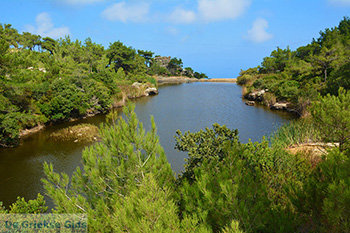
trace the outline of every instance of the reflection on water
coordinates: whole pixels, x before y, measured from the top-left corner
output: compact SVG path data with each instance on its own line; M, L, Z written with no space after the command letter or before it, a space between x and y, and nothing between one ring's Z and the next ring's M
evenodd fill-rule
M254 141L260 140L263 135L269 135L281 124L295 117L285 112L271 111L263 107L256 107L246 106L241 98L241 89L238 85L231 83L194 83L170 86L161 86L159 95L135 100L137 116L144 124L146 129L150 129L150 115L153 115L157 126L161 144L164 148L169 161L175 173L180 173L187 153L174 151L175 141L174 137L176 130L196 132L215 123L224 124L229 128L238 129L241 141L246 142L250 139ZM90 144L83 144L71 142L56 142L47 137L51 132L57 129L80 123L91 123L97 125L105 121L105 115L100 115L90 118L48 127L44 130L24 138L18 148L12 148L0 149L0 201L7 205L16 201L16 196L23 196L26 200L36 198L38 192L45 194L41 180L44 176L43 169L43 162L53 163L55 171L64 172L71 175L80 162L83 148ZM49 205L53 204L46 198Z

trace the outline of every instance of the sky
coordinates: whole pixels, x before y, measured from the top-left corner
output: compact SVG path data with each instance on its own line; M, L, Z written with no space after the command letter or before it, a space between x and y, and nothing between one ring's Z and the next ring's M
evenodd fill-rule
M350 16L350 0L122 0L0 0L0 24L10 24L20 32L29 32L58 39L68 35L71 39L83 41L89 37L96 43L108 48L109 44L118 41L136 49L149 50L157 55L181 58L185 67L191 67L196 71L205 73L211 78L236 78L241 70L260 65L264 57L269 56L272 51L278 47L283 49L289 46L292 50L310 43L313 38L318 38L320 31L337 26L344 16Z

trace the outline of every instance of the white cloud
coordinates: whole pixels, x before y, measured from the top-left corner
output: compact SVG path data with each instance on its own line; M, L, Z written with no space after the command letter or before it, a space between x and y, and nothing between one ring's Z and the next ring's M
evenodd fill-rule
M217 21L227 19L234 19L242 15L245 11L250 5L251 4L251 0L198 0L198 9L199 13L203 19L204 20L208 22L209 21Z
M180 23L190 23L194 22L196 18L196 14L192 11L186 10L181 8L177 8L170 14L169 18L171 22Z
M350 0L328 0L329 3L333 5L340 6L350 6Z
M31 33L40 35L43 37L50 37L55 39L66 36L66 35L70 35L70 31L68 27L62 27L54 28L50 15L45 12L38 15L37 14L36 21L36 27L31 25L27 25L25 26L25 30Z
M265 19L261 18L258 18L253 22L252 27L248 32L245 38L251 41L258 43L264 42L273 38L273 35L265 31L268 27L268 23Z
M169 27L165 28L166 35L167 34L171 36L177 36L180 32L177 28L173 27Z
M143 22L147 20L147 18L149 11L149 4L145 3L136 4L132 5L127 4L125 1L121 1L123 2L113 4L105 10L103 11L102 16L109 20L114 21L119 21L126 22L130 21L135 22Z

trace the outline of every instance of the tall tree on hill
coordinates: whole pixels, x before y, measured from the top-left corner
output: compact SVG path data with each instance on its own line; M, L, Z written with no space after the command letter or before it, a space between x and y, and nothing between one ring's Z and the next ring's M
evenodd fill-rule
M118 41L111 44L110 45L107 51L107 58L109 59L109 63L108 66L109 66L115 70L115 72L117 72L119 68L123 68L126 73L129 73L133 69L135 57L136 57L136 52L133 48L125 46L122 42Z
M92 42L91 38L87 38L85 41L85 45L83 49L84 51L84 56L86 60L86 61L89 65L89 73L93 72L94 70L97 71L97 67L99 63L99 62L104 54L104 48L103 46Z
M140 50L138 50L138 54L145 59L145 63L147 67L150 67L154 53L155 52Z
M10 24L3 24L5 25L0 24L0 34L8 43L16 48L18 48L18 44L19 36L20 36L17 30L17 29L12 28L12 25Z
M49 37L45 37L41 40L43 40L41 45L42 49L49 51L52 56L55 51L55 49L57 42L57 41Z

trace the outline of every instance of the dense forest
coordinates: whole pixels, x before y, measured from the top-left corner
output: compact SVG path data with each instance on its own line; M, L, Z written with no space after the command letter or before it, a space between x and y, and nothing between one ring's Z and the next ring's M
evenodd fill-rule
M321 33L322 38L296 52L277 49L277 53L290 54L282 60L278 55L263 59L266 65L242 72L240 79L256 88L258 82L277 98L291 101L303 98L310 101L305 110L311 114L281 127L272 135L257 142L241 143L237 131L217 124L198 132L185 132L177 131L175 137L175 149L189 153L182 173L175 177L159 142L156 126L153 120L151 129L147 132L137 118L132 105L124 106L125 118L120 117L114 124L101 126L100 131L101 142L84 149L82 159L82 168L78 167L71 177L64 173L56 173L52 164L44 164L45 177L43 181L46 193L54 202L53 213L85 213L88 217L88 227L90 232L350 232L350 226L350 92L346 83L349 61L348 52L332 46L348 46L350 32L343 28L350 28L349 18L344 18L339 27ZM0 204L0 213L42 213L48 210L42 197L39 193L37 199L27 201L20 197L7 209ZM317 149L294 150L306 144L325 145L327 141L327 149ZM332 62L326 67L316 66L316 60L323 58ZM298 66L294 62L300 65L299 76L295 73ZM306 51L301 59L301 51ZM275 93L272 84L276 85ZM327 55L321 51L329 51Z
M20 33L9 24L0 25L0 146L11 146L17 144L21 130L45 124L109 111L115 103L121 100L125 96L134 97L139 94L130 87L135 82L145 83L149 86L158 86L154 75L168 76L181 74L181 70L187 70L186 75L196 78L202 78L206 75L194 71L190 67L183 69L183 61L175 57L171 59L167 67L163 67L154 60L154 53L150 51L139 50L129 47L118 41L111 43L107 49L88 38L83 42L78 40L72 41L69 36L56 40L49 37L43 37L26 32Z
M263 58L261 65L241 71L238 79L238 83L245 86L243 95L247 96L253 92L257 92L261 90L267 90L263 97L258 100L269 106L273 105L277 101L282 101L290 103L291 108L293 108L301 115L308 114L307 107L312 101L316 100L319 93L323 96L327 94L337 95L339 87L350 89L350 19L347 17L340 21L338 26L330 29L328 28L320 32L320 37L312 40L310 44L300 47L293 51L288 47L286 49L278 48L271 52L270 56Z

